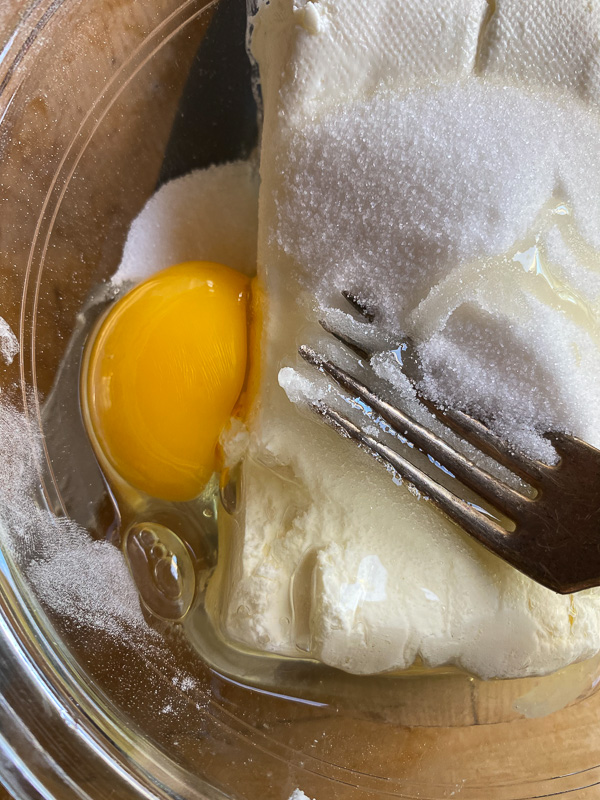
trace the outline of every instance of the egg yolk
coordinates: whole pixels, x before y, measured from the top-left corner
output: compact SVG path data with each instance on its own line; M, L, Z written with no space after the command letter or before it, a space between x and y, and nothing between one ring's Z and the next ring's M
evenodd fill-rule
M195 261L175 265L156 274L135 288L114 305L102 323L91 347L85 384L89 419L99 447L116 472L130 484L152 496L171 501L188 501L200 493L218 466L216 449L221 430L230 417L244 384L247 358L247 314L249 279L240 273L218 263Z

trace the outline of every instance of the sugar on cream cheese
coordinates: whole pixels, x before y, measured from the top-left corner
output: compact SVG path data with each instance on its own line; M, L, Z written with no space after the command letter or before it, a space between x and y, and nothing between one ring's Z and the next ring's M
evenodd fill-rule
M405 332L417 342L424 368L424 387L435 399L469 408L527 453L551 460L554 452L541 434L552 427L568 430L600 447L600 410L595 398L600 380L600 117L596 108L600 86L600 3L565 0L559 15L549 2L458 0L433 5L425 0L378 0L362 6L347 0L269 0L253 20L252 50L259 63L264 106L257 265L267 296L259 401L251 418L244 467L244 505L238 530L230 533L208 590L207 607L223 635L253 648L290 656L308 656L358 674L404 669L420 658L427 667L453 663L485 678L544 674L595 654L600 647L600 591L594 590L564 598L540 587L473 542L429 504L393 482L384 469L326 428L302 406L305 399L333 392L301 365L295 351L302 341L334 348L317 326L324 315L379 343L380 353L370 365L390 395L432 425L399 368L395 348ZM361 293L379 309L379 328L374 332L353 318L339 300L343 288ZM336 359L356 369L349 355L335 348Z

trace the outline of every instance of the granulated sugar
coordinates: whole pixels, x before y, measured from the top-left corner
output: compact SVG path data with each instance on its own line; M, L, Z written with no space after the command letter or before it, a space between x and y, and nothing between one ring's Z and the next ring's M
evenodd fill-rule
M136 651L153 683L153 695L149 703L158 703L160 696L169 700L163 711L178 716L190 713L190 708L201 709L209 700L203 686L182 668L162 634L146 623L140 605L139 595L120 551L107 541L94 541L85 530L65 517L57 517L44 509L39 492L39 475L37 466L43 457L39 439L32 422L5 402L0 402L0 448L3 454L0 469L0 550L9 563L14 563L43 609L61 620L57 627L80 632L84 641L101 641L105 635L123 647Z
M548 232L544 242L548 259L557 266L558 276L564 283L579 287L583 301L587 301L594 316L600 317L600 271L592 271L586 265L595 257L595 253L590 254L588 249L581 243L573 242L574 235L568 231L564 231L555 225Z
M131 635L136 628L139 632L146 627L140 607L138 593L121 553L109 542L91 541L82 529L75 531L78 541L70 541L66 550L61 550L49 558L33 562L27 570L27 574L35 589L37 596L55 612L63 616L74 617L79 623L121 638Z
M307 795L300 789L296 788L292 793L289 798L289 800L311 800L311 798Z
M2 463L0 467L0 543L6 554L10 553L23 573L28 577L43 604L54 612L72 619L78 624L124 638L149 632L140 609L138 594L120 552L107 542L93 541L87 532L67 518L54 516L35 501L39 494L38 466L41 456L40 442L33 426L24 416L5 403L0 403L0 446L2 450Z
M285 179L275 195L279 207L277 237L282 249L296 258L308 281L316 281L323 292L359 284L364 292L375 297L386 316L397 321L399 312L414 306L447 271L459 263L506 252L528 234L539 213L555 192L568 194L580 233L595 247L600 247L600 231L595 222L600 216L600 197L596 189L600 175L597 136L600 124L597 117L574 102L564 106L514 90L474 84L464 87L422 90L402 96L379 95L368 102L352 105L291 133L278 161Z
M553 460L552 448L539 434L554 428L570 431L600 446L600 411L590 404L600 372L598 305L600 282L596 249L600 246L600 118L581 103L472 81L467 85L416 90L406 94L381 94L365 102L357 102L283 134L276 163L283 176L275 193L277 227L270 239L296 263L299 283L315 293L323 308L335 305L342 289L356 291L376 309L381 351L390 335L398 343L406 333L418 344L425 375L423 388L437 401L469 409L531 455ZM548 263L547 268L522 266L518 254L537 246Z
M19 351L19 343L16 336L6 321L0 316L0 354L7 365L10 365Z
M258 176L255 168L249 161L240 161L193 172L166 184L150 199L130 229L120 265L112 280L115 285L141 281L155 272L168 266L190 260L216 261L250 275L255 271L256 245Z

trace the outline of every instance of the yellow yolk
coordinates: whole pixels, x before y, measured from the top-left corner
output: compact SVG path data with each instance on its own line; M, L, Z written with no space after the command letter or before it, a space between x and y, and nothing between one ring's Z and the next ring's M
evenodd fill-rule
M172 501L188 501L200 493L218 466L216 450L221 430L231 415L244 383L247 358L247 314L249 278L221 264L198 261L175 265L156 274L135 288L114 305L104 320L92 345L84 388L87 394L88 414L98 445L111 465L123 479L152 496Z

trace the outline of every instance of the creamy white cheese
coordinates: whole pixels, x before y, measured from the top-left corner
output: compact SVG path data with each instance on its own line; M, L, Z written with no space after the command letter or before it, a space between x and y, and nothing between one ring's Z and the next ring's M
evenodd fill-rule
M207 608L225 636L251 647L288 656L309 656L357 674L406 669L418 658L429 667L453 663L486 678L543 674L593 655L600 647L600 592L595 590L564 598L534 583L480 547L406 486L398 487L384 469L326 427L303 406L302 399L325 395L342 403L320 378L299 365L296 349L303 342L334 347L318 329L318 319L328 313L367 337L375 335L335 308L342 288L361 291L381 309L380 356L371 364L395 397L422 419L426 415L393 358L393 331L409 332L421 348L427 390L442 401L470 406L520 447L550 460L554 453L540 434L553 427L571 431L600 447L600 415L596 398L600 377L599 293L600 207L600 119L595 108L600 24L597 2L539 2L534 6L509 0L451 0L435 7L427 0L378 0L359 7L348 0L269 0L256 17L252 48L260 64L264 106L259 215L258 268L268 296L263 342L260 391L244 461L244 505L238 519L222 531L220 562L208 588ZM351 357L336 350L336 359L358 369Z

